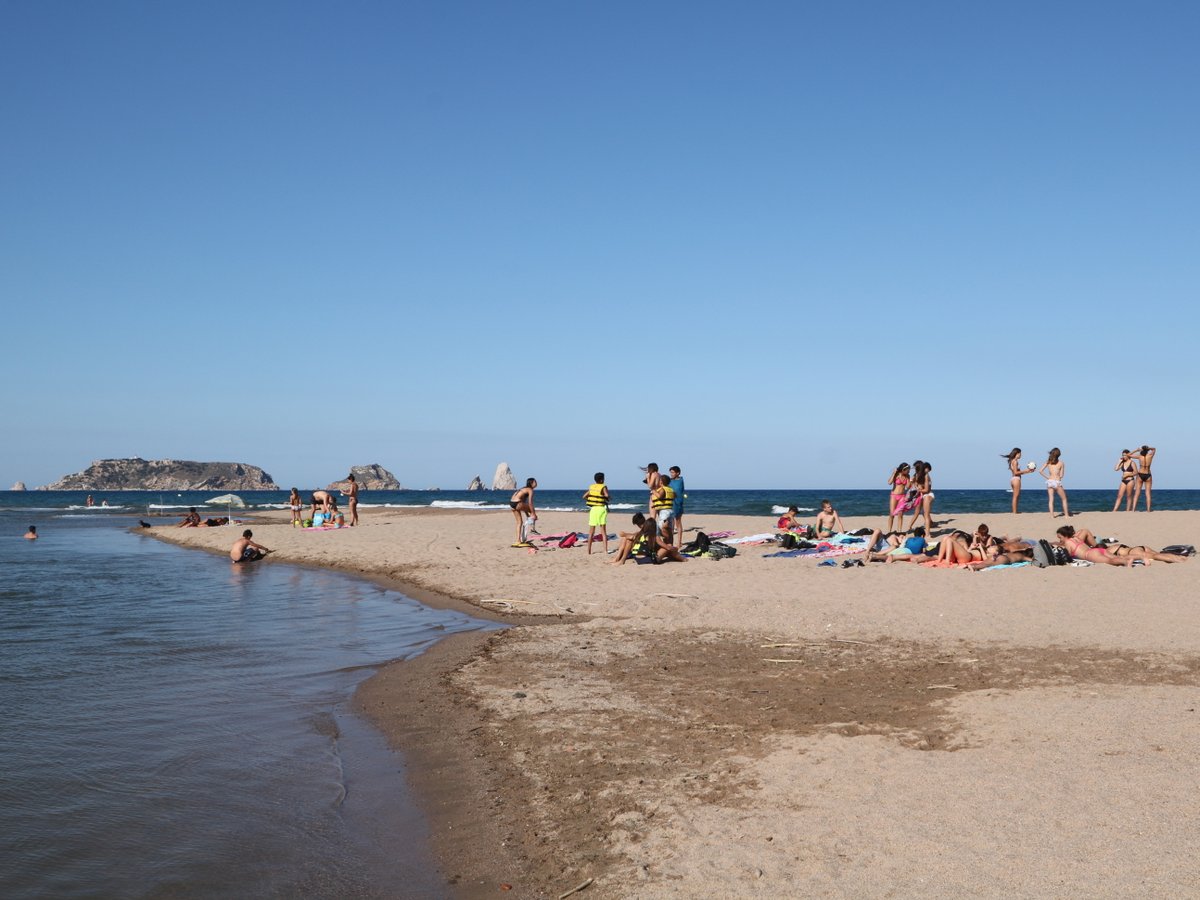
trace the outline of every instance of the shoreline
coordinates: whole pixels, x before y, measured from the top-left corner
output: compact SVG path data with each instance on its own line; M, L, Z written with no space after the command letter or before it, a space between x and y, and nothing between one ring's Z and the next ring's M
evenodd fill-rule
M1154 852L1191 853L1188 841L1127 809L1129 795L1149 796L1179 822L1198 818L1180 805L1174 771L1200 761L1200 732L1184 710L1200 707L1200 626L1194 614L1194 562L1132 570L1100 567L967 574L882 564L845 571L794 559L762 559L762 548L747 548L732 560L618 569L576 550L531 554L502 545L513 525L507 513L389 510L364 514L361 528L313 535L265 523L262 543L282 547L277 560L337 569L503 624L548 626L451 636L413 660L388 663L358 688L354 702L405 756L410 784L430 823L436 855L457 894L472 897L512 887L514 896L555 896L592 877L592 896L679 896L757 892L880 894L881 885L945 896L994 888L1028 892L1051 882L1072 892L1135 891L1149 879L1182 890L1200 889L1200 881ZM1135 543L1196 543L1200 513L1086 514L1072 520ZM1113 811L1138 833L1127 873L1072 863L1083 851L1074 839ZM1062 524L1044 514L985 517L999 534L1020 527L1036 538ZM762 518L696 515L686 526L770 531ZM232 531L179 529L168 541L213 549ZM937 847L909 832L944 820L955 825ZM542 530L578 526L581 515L546 514ZM488 598L520 601L521 616L501 615L484 603ZM1033 837L1018 840L996 826L1016 816ZM1013 799L1003 789L1012 778L1029 784L1030 794ZM1103 746L1109 769L1079 764ZM939 522L975 526L964 518L935 513ZM876 797L844 803L872 783ZM847 517L847 528L881 522ZM1044 821L1071 822L1047 834ZM1001 867L981 859L1021 860Z

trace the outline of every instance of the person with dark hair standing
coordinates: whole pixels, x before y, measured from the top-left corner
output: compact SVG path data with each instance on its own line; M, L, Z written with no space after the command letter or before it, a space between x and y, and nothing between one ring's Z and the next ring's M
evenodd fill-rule
M510 506L516 520L516 540L512 546L517 547L525 547L532 546L528 540L529 534L534 533L534 527L537 518L534 497L537 482L535 478L528 478L524 487L516 491L510 498Z
M358 497L359 487L357 483L355 475L352 473L348 475L347 480L349 484L348 490L341 491L342 495L350 497L348 502L350 517L350 525L354 526L358 524Z
M1115 513L1125 500L1127 510L1132 509L1136 488L1135 483L1137 479L1138 465L1132 457L1130 449L1123 449L1113 471L1119 471L1121 475L1120 485L1113 509Z
M910 466L906 461L898 465L888 480L890 486L889 507L889 517L886 531L891 532L894 519L899 519L897 525L902 528L904 514L903 507L908 487Z
M36 525L30 525L27 532L23 537L28 540L37 540L38 538L37 530Z
M1022 450L1015 447L1007 454L1001 454L1002 457L1007 459L1010 471L1010 485L1013 493L1012 504L1012 513L1017 515L1019 498L1021 491L1021 479L1026 475L1030 474L1036 470L1036 464L1032 463L1026 468L1020 467L1019 463Z
M682 525L682 519L684 511L685 490L681 470L678 466L672 466L668 470L675 493L673 504L673 519L675 542L676 546L681 546L683 530Z
M662 476L659 471L659 467L657 463L651 462L641 469L646 475L642 482L647 485L649 496L648 511L654 516L653 498L655 493L661 485Z
M1146 498L1146 512L1152 511L1152 482L1151 465L1157 449L1143 444L1136 455L1132 457L1139 465L1131 510L1136 511L1138 500L1144 490Z
M601 530L605 554L608 554L607 523L607 515L610 496L603 472L596 472L593 483L585 493L583 499L588 508L589 516L589 530L587 552L590 556L592 552L592 544L595 538L595 531L598 526Z
M912 483L917 490L916 505L913 509L913 516L908 527L909 532L913 529L919 516L924 518L924 526L931 534L933 525L931 517L931 507L935 496L932 489L932 480L931 476L932 464L921 460L915 465Z
M1052 517L1055 517L1054 508L1054 499L1056 493L1061 501L1062 511L1061 516L1069 516L1067 496L1063 487L1063 480L1065 473L1065 464L1061 460L1061 450L1056 447L1050 450L1046 461L1040 470L1040 474L1045 478L1048 495L1049 511Z

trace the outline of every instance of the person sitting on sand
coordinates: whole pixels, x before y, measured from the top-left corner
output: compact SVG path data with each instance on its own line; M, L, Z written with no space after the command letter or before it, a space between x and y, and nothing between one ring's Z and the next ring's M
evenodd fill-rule
M844 533L845 529L836 510L829 499L821 499L821 509L816 518L815 526L818 538L828 538L837 533Z
M184 517L177 527L198 527L201 523L201 517L193 506L188 515Z
M1133 563L1134 557L1130 555L1120 556L1097 544L1094 534L1088 529L1082 528L1077 531L1073 526L1068 525L1059 528L1056 533L1058 537L1058 544L1066 548L1072 558L1089 562L1119 566L1127 566Z
M619 532L621 544L616 557L611 564L621 565L632 556L646 556L657 562L675 561L680 562L685 561L679 549L660 535L655 518L649 518L640 512L633 515L632 521L638 530L634 532Z
M38 538L37 530L36 525L30 525L27 531L23 537L28 540L37 540Z
M776 529L787 531L802 531L806 530L806 526L801 523L798 518L798 508L795 506L790 506L785 514L779 518L776 524Z
M241 538L234 542L230 552L230 557L233 563L242 563L259 560L272 551L252 540L253 535L251 529L246 529L243 533Z

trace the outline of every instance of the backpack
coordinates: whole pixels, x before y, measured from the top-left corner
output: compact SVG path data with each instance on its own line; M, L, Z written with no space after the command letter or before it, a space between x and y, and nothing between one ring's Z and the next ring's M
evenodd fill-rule
M703 532L698 532L695 540L689 542L680 548L682 553L696 555L702 555L708 551L712 542L710 538Z
M1167 554L1178 555L1187 557L1196 555L1196 548L1192 545L1171 545L1163 548L1160 552Z
M1056 560L1056 556L1054 552L1054 546L1044 539L1040 539L1032 546L1033 562L1035 566L1042 568L1059 564Z
M717 559L723 559L735 557L737 552L736 548L718 541L711 541L708 550L703 554L706 558Z
M1065 547L1058 545L1052 545L1051 549L1053 556L1053 564L1058 565L1070 565L1072 560L1069 552Z
M786 533L781 536L780 544L784 550L789 550L796 549L799 541L796 535L792 533Z
M578 534L574 532L569 533L560 540L557 547L563 549L575 546L578 541Z

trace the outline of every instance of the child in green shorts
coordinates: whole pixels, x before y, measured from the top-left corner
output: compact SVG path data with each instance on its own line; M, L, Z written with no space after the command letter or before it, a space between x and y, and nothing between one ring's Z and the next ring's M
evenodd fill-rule
M594 476L594 482L583 496L584 501L588 507L589 513L589 531L587 547L588 554L592 554L592 546L595 531L598 526L601 530L605 554L608 554L607 537L607 515L610 498L608 489L604 482L605 476L603 472L597 472Z

